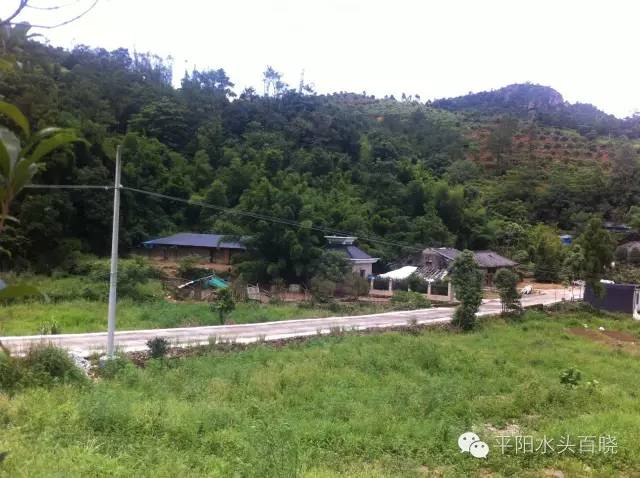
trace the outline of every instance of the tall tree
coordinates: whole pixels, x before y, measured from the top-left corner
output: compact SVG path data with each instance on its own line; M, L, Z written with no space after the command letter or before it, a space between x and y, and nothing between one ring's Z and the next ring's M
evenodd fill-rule
M530 255L535 263L534 274L535 279L542 282L554 282L558 280L562 262L563 249L557 231L550 227L540 224L532 229L530 233L530 246L531 250Z
M602 219L598 217L593 217L587 224L586 228L582 234L578 239L578 244L582 247L584 258L584 274L586 283L593 288L594 291L602 293L602 286L600 282L607 267L609 267L613 258L614 246L614 242L608 231L604 229Z
M520 295L517 290L518 276L515 272L509 269L503 268L497 271L494 281L499 293L501 302L502 313L517 313L521 311Z
M482 274L477 265L474 258L473 252L465 250L456 257L451 269L451 280L454 290L456 298L460 303L455 310L453 323L465 330L469 330L475 327L476 315L482 300Z

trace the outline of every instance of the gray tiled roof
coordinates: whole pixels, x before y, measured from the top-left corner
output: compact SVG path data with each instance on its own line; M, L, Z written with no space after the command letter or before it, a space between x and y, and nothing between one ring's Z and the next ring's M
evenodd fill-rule
M517 265L517 263L492 251L474 251L474 257L478 265L483 268L509 267L513 267Z
M173 246L196 247L215 248L238 249L247 249L240 241L227 241L223 240L225 236L218 234L179 233L171 236L145 241L143 245L152 247L155 246Z
M486 250L484 251L475 251L473 252L475 260L479 267L484 268L507 267L513 267L517 265L517 263L493 251ZM446 258L449 261L453 261L462 252L454 248L440 247L442 248L428 248L423 252L434 252L439 254Z
M362 259L372 259L372 257L365 252L359 248L353 245L342 245L330 244L328 247L329 250L336 251L345 254L348 258L361 260Z

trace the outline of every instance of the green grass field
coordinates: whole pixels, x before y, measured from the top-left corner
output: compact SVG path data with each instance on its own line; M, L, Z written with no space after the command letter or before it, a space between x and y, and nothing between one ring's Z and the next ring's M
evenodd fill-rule
M37 287L48 298L49 302L39 299L5 305L0 304L0 336L39 334L43 326L55 323L60 333L74 333L106 331L107 303L106 298L108 283L88 280L75 276L53 278L38 276L32 276L25 278L15 278L14 282L24 281ZM211 311L208 302L171 302L164 299L160 282L152 280L137 288L139 298L123 297L118 300L117 321L118 329L125 330L181 327L219 324L219 318L216 312ZM388 305L363 303L351 304L336 303L331 306L316 306L281 303L269 304L239 303L226 319L237 324L340 315L375 313L390 309ZM97 299L82 297L85 290L102 292L106 297Z
M78 299L48 304L37 302L0 306L0 336L38 334L43 324L57 323L61 333L74 333L106 331L107 303ZM122 330L181 327L219 324L219 316L210 310L208 303L172 303L160 299L147 302L137 302L125 299L118 304L117 327ZM313 307L301 307L294 304L261 304L239 303L234 311L229 314L227 319L237 324L341 315L374 313L384 310L381 306L364 304L351 307L340 307L333 309Z
M15 477L66 476L176 476L303 477L550 476L559 469L567 476L636 476L640 466L640 402L637 388L640 364L634 352L591 341L565 332L568 327L602 326L639 336L640 324L627 320L594 316L580 312L549 315L531 310L521 322L509 323L493 318L474 332L466 334L430 329L418 334L394 332L373 335L314 338L308 342L276 349L265 344L242 352L227 353L211 351L202 356L150 362L144 370L129 365L114 379L104 379L85 387L67 386L26 390L11 398L0 395L0 450L11 453L0 467L0 476ZM578 436L614 436L617 441L616 454L595 453L501 453L495 443L495 436L508 433L558 440L568 434L577 444ZM487 459L477 459L459 451L456 437L471 429L492 448ZM582 378L576 386L561 384L560 374L574 365L582 371Z

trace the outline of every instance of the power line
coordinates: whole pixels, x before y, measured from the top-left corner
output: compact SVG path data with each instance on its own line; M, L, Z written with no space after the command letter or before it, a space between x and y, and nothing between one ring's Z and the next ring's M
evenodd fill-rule
M153 197L171 200L189 205L193 205L209 209L213 209L230 214L243 216L291 226L313 230L330 234L334 234L344 236L352 236L352 232L338 230L324 227L304 224L298 221L284 219L252 212L228 208L198 201L171 196L164 194L126 186L122 186L122 189L148 195ZM416 251L421 251L425 248L420 248L396 241L391 241L368 236L357 235L359 238L369 242L377 243L410 249Z
M219 211L228 214L247 217L290 226L312 230L329 234L333 234L343 236L353 236L354 234L348 231L344 231L320 226L307 225L300 222L252 212L229 208L199 201L181 198L151 191L127 186L121 186L121 189L161 199L170 200L181 203ZM114 186L102 185L71 185L67 184L59 185L48 185L33 184L25 186L25 188L38 189L95 189L108 191L114 189ZM419 252L425 249L400 242L382 239L376 237L356 235L361 239L369 242L398 247Z
M67 184L61 185L49 185L31 184L24 186L24 188L35 189L98 189L107 191L115 188L114 186L92 185L71 185Z

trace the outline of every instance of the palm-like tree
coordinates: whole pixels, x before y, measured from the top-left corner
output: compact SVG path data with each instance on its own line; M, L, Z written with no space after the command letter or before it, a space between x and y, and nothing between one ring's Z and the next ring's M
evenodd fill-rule
M58 148L76 141L82 141L73 130L53 127L48 127L32 133L28 120L16 106L9 103L0 101L0 115L3 115L13 122L14 130L0 125L0 235L3 230L7 220L17 220L9 215L11 203L24 187L29 184L33 177L38 172L41 163L49 153Z

